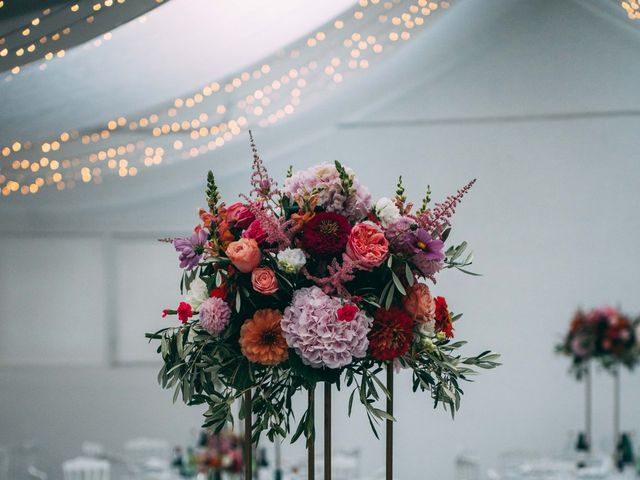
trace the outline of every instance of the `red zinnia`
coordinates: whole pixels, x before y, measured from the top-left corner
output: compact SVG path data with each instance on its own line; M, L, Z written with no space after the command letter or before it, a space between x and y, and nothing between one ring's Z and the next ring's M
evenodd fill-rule
M177 310L178 317L183 324L187 322L189 318L193 316L193 313L191 305L185 302L180 302L180 303Z
M447 303L444 297L439 296L435 298L436 309L435 310L435 318L436 322L435 329L436 333L440 332L444 332L447 338L453 338L453 325L450 312L449 312Z
M355 316L359 309L356 305L352 304L346 304L341 307L337 309L337 317L339 321L352 321L355 317Z
M388 310L380 309L376 311L372 328L368 335L370 343L370 352L373 358L380 361L387 361L405 355L409 350L413 337L413 321L409 315L404 311L397 307L392 307Z
M302 235L302 242L303 246L308 252L320 255L334 255L344 251L351 230L351 226L346 217L334 212L319 212L310 220L305 225Z

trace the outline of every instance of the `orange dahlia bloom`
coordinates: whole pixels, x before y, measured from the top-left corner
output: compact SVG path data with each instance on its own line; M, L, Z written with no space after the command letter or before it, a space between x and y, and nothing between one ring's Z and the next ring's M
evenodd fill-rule
M287 344L282 334L281 324L282 314L280 311L273 309L262 309L256 311L251 319L247 320L242 326L240 332L240 344L242 353L249 361L266 365L276 365L286 360L288 356Z

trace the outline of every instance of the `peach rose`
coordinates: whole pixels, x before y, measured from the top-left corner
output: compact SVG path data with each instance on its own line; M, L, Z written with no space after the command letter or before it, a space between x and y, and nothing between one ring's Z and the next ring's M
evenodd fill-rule
M346 254L363 269L371 269L382 264L388 256L389 244L382 231L378 226L370 223L362 223L354 226L351 231L348 240L346 248Z
M404 298L404 308L417 323L424 324L434 320L436 306L433 298L427 285L415 282L412 287L407 290L407 294Z
M243 273L248 273L252 271L257 267L261 260L261 252L255 239L250 239L243 238L230 243L225 252L227 256L238 270Z
M274 272L269 268L264 267L260 268L255 268L252 273L251 279L253 287L255 291L264 295L273 295L278 289L278 283Z

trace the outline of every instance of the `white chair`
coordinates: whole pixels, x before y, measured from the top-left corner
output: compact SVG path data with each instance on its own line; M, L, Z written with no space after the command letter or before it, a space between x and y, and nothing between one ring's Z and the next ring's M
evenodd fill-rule
M170 449L167 440L141 437L126 442L124 446L126 462L139 474L150 475L164 474L170 471Z
M352 480L360 477L360 463L361 453L359 449L353 449L351 450L339 450L334 453L332 461L333 478L336 480Z
M455 457L455 480L480 480L481 473L479 462L476 457L468 453L461 453Z
M111 472L111 467L109 461L86 457L79 457L63 463L63 470L64 480L110 480Z

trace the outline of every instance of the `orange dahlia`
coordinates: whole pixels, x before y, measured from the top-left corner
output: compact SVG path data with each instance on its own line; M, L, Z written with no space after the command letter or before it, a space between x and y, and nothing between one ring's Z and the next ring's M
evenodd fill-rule
M281 321L283 315L280 311L273 309L262 309L256 311L251 319L247 320L242 326L240 332L240 344L242 353L249 361L266 365L275 365L280 363L287 359L288 355L287 344L282 334Z

